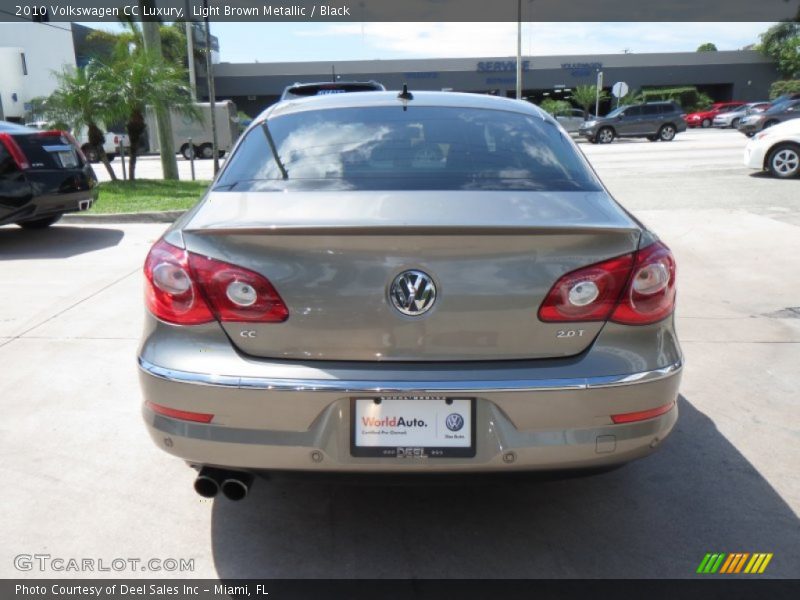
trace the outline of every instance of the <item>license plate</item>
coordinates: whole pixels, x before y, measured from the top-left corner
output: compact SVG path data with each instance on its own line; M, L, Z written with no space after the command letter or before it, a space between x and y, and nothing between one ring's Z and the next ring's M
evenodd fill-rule
M78 166L77 156L74 151L68 150L70 151L61 151L57 153L60 163L63 168L73 168Z
M359 457L435 458L453 457L470 458L475 456L475 399L433 397L415 398L399 397L378 397L374 398L352 398L351 403L351 455Z

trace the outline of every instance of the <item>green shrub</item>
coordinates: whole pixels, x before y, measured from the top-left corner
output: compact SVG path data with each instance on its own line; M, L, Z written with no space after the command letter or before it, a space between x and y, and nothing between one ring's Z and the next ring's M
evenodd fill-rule
M786 80L776 81L771 84L769 94L770 99L774 99L784 94L793 93L800 93L800 79L795 79L793 80Z

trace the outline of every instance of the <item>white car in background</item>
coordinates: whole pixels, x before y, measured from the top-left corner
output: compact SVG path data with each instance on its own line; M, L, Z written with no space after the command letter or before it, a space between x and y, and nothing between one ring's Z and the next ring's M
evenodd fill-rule
M775 125L756 134L748 141L744 153L744 165L753 169L769 171L771 175L780 178L786 178L797 177L800 173L800 119L794 119Z
M122 144L126 153L130 150L130 142L127 134L121 133L109 132L104 133L104 142L103 146L109 161L113 161L119 151L119 145ZM79 147L86 157L88 161L95 163L99 162L99 157L96 150L89 145L88 132L88 128L84 127L78 130L74 130L73 133ZM51 128L51 123L48 121L32 121L24 125L34 129L43 130Z
M104 135L104 142L103 147L107 156L109 161L113 161L118 154L121 143L127 155L130 149L130 144L128 135L124 133L107 131ZM88 131L86 127L76 132L75 137L81 149L88 160L93 163L99 162L99 157L97 151L93 147L89 145Z

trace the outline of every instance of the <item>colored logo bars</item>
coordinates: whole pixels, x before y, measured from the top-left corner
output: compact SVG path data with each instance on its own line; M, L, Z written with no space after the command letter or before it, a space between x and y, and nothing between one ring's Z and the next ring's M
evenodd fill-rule
M762 574L773 557L773 553L707 553L696 570L697 574L737 574L741 573L748 574Z

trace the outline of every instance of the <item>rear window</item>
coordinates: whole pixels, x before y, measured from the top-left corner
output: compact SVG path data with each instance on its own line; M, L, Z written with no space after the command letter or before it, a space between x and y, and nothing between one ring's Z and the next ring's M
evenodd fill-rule
M302 112L273 118L249 132L229 161L217 184L217 188L258 189L429 190L599 190L600 186L581 156L557 126L538 117L503 111L465 108L389 106L384 107L336 109Z
M30 135L15 135L14 140L26 157L32 169L54 169L77 168L83 166L73 145L64 136L35 133Z

